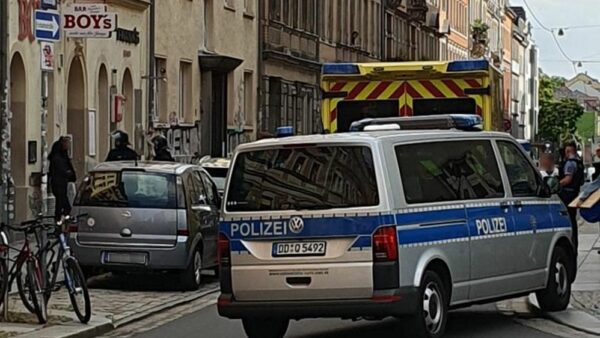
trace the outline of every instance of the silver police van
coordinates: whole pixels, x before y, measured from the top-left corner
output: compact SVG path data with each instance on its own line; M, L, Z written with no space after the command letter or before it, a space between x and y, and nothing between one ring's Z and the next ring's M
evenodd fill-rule
M218 303L219 315L241 320L249 338L284 337L290 320L325 317L352 319L410 316L413 331L409 336L441 337L444 333L450 309L535 293L542 308L549 311L564 310L569 302L571 286L576 274L576 256L572 244L570 223L566 209L555 194L557 189L542 179L519 143L505 133L464 131L476 129L481 119L471 116L448 116L436 118L401 118L363 121L362 131L341 134L296 136L264 140L239 146L234 157L225 194L218 246L221 278L221 293ZM434 130L439 122L453 130Z

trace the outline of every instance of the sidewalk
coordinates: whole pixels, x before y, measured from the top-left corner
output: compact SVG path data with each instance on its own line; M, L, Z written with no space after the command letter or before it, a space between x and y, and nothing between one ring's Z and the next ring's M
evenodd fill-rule
M580 234L579 263L578 276L572 288L572 300L571 304L575 307L597 317L600 321L600 255L597 250L600 250L600 242L599 225L586 224L580 227Z
M34 315L27 314L16 293L10 296L9 307L11 313L24 323L17 324L0 322L0 337L18 337L22 338L37 337L51 338L68 337L93 337L107 332L117 327L125 325L173 307L187 303L208 296L218 290L218 284L214 278L206 277L204 286L196 292L189 292L169 291L168 287L172 287L174 279L172 275L133 276L119 276L105 275L89 280L93 319L86 325L79 323L72 310L68 295L64 288L53 294L49 304L49 323L45 325L36 324Z

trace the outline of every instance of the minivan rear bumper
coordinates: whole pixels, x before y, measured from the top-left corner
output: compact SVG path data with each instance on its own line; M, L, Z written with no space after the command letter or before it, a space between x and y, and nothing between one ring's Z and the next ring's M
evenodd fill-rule
M218 311L220 315L231 319L277 317L293 319L316 318L338 318L351 319L363 317L382 318L393 316L400 316L417 313L419 289L415 287L405 287L398 289L378 292L370 299L353 299L298 301L236 301L231 294L221 294L218 301Z
M111 271L125 270L130 271L173 270L179 270L184 269L188 266L189 258L189 252L187 243L183 241L175 243L175 246L166 248L160 248L124 246L98 246L86 245L78 242L77 239L71 238L69 242L74 256L78 259L80 266L102 268ZM107 260L107 253L115 253L127 256L136 257L144 257L144 261L135 259L128 262L119 261L113 262Z

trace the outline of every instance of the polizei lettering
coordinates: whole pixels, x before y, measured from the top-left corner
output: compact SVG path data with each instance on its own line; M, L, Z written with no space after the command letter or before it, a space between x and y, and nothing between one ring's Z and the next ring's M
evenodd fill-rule
M507 226L505 218L501 217L485 219L476 219L476 227L478 235L487 235L503 233L507 233Z
M283 221L264 221L262 222L251 222L231 223L230 227L231 237L234 238L239 236L244 237L271 236L283 236L287 235L288 231L288 227L287 222Z

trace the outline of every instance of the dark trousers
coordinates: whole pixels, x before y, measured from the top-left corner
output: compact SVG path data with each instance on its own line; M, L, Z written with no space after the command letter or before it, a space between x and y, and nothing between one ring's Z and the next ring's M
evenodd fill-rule
M575 253L576 255L578 251L578 227L577 216L578 208L573 208L567 207L569 218L571 223L572 233L572 239L574 247ZM579 196L579 191L566 191L566 189L562 189L564 190L560 193L560 197L566 207Z
M55 197L55 218L58 222L62 216L70 215L71 211L71 206L68 199L67 189L67 185L57 184L52 186L52 191Z

